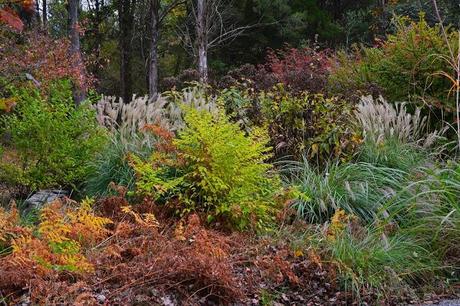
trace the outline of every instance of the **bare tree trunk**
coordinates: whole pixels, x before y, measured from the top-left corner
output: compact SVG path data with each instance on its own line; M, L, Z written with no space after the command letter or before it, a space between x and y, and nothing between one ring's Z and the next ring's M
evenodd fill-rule
M158 81L159 77L158 66L158 52L159 32L160 28L159 23L160 23L159 16L160 4L160 0L151 0L151 5L150 10L151 16L151 28L152 34L150 47L149 62L149 73L148 78L149 94L154 100L158 94Z
M187 14L189 22L185 24L185 29L181 35L184 43L197 62L198 70L201 82L206 84L209 80L208 53L212 49L230 42L237 38L249 29L261 25L260 23L242 26L237 26L234 16L229 8L228 2L224 0L195 0L188 1L187 10Z
M96 48L95 52L96 54L96 64L93 69L94 69L93 72L95 75L99 75L99 70L101 59L100 52L101 54L101 47L103 38L101 34L100 28L102 21L101 12L101 8L104 4L99 1L101 0L96 0L95 3L95 24L93 25L94 29L94 33Z
M40 28L41 19L40 21L40 14L39 1L37 1L39 0L35 1L35 19L36 19L35 21Z
M46 0L42 0L42 11L43 27L46 33L47 29L47 22L48 24L47 15L47 2Z
M80 40L78 28L78 16L79 0L69 0L68 6L69 20L69 36L71 44L70 50L71 56L75 57L75 65L77 65L79 69L83 69L82 57L80 50ZM86 94L84 88L81 88L80 84L74 84L74 99L76 104L79 105L85 98Z
M120 78L121 96L126 104L132 100L132 92L131 61L132 53L131 55L132 48L131 44L133 32L134 20L134 15L136 0L118 0L118 10L120 30L120 35L119 42L121 55Z
M208 82L208 57L207 53L208 49L207 16L207 0L197 0L196 21L197 48L198 50L198 69L200 76L200 80L203 84Z

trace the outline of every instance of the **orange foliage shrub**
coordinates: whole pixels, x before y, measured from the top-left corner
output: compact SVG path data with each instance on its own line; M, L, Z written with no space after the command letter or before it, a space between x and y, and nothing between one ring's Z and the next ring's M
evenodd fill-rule
M162 304L166 296L183 305L214 304L221 305L234 303L249 304L260 301L261 289L269 292L286 291L280 301L288 300L300 305L307 304L312 301L318 305L327 300L342 303L348 302L346 295L337 295L332 266L322 262L318 254L291 250L287 239L276 241L269 239L257 239L250 234L236 233L228 234L205 228L198 215L194 214L172 226L169 219L158 221L153 212L156 207L145 204L132 206L121 196L106 199L97 204L112 217L111 234L105 228L109 220L89 213L90 202L83 203L79 209L72 209L62 203L57 202L44 209L38 230L39 235L33 235L31 231L26 235L12 239L13 252L0 260L0 292L18 298L29 293L32 304L83 304L92 305L100 302L101 292L106 304L129 305L138 303L149 304ZM79 253L65 255L56 251L56 247L68 250L78 244ZM66 265L78 267L78 271L62 271ZM95 271L91 274L83 274L87 271ZM99 243L95 249L93 243ZM11 302L18 302L12 297Z
M187 296L186 292L194 292L198 297L206 296L224 301L234 301L243 297L243 293L233 272L234 268L230 256L231 240L216 232L204 229L197 215L191 215L180 231L173 231L166 235L157 231L144 220L138 220L134 223L124 221L117 224L113 241L106 251L97 254L96 260L99 264L99 272L105 276L104 282L98 285L106 286L112 284L114 291L114 297L125 297L124 303L132 303L131 297L127 293L139 293L147 286L153 286L159 290L167 290L171 288L178 292L182 292L184 301L193 296ZM156 297L151 297L150 302L154 302ZM136 212L130 209L129 214Z
M22 288L33 283L40 283L47 279L57 278L61 271L73 272L77 275L93 272L94 268L85 255L85 249L104 237L109 233L104 227L111 222L109 219L95 216L91 211L91 200L84 200L79 208L73 209L65 205L60 201L56 201L42 209L40 216L40 222L35 231L18 226L17 210L13 209L6 218L1 217L0 233L3 241L8 241L5 237L12 236L8 239L11 247L11 253L0 259L0 288ZM5 212L0 212L5 216Z
M16 203L14 203L9 211L6 211L4 208L0 207L0 251L2 247L6 247L11 244L11 240L14 235L18 231L19 227L17 225L19 221L19 213L16 207Z
M5 25L11 29L20 32L24 29L24 23L18 13L19 11L25 15L30 18L35 12L35 0L5 0L0 2L0 26ZM14 5L15 7L20 9L16 10L14 9Z

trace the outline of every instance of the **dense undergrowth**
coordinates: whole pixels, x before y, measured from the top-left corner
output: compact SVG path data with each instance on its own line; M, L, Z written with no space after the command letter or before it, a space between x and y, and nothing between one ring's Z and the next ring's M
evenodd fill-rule
M440 112L449 120L455 117L450 83L439 72L450 68L438 56L447 53L439 28L424 23L401 19L396 33L374 48L363 47L352 57L313 50L288 50L271 54L265 66L240 68L250 75L233 73L224 79L231 83L226 89L210 88L197 84L180 91L172 90L154 99L139 97L127 104L107 96L77 106L73 105L69 80L54 80L43 91L22 83L1 94L16 104L1 114L0 188L11 191L9 198L23 199L28 193L41 188L74 189L74 199L59 199L25 216L14 203L0 210L0 302L15 303L28 298L32 304L169 304L241 304L270 305L276 302L287 304L396 304L423 300L425 293L456 294L460 276L460 167L451 122L438 120ZM448 38L455 42L455 33L449 33ZM389 102L375 93L390 97Z

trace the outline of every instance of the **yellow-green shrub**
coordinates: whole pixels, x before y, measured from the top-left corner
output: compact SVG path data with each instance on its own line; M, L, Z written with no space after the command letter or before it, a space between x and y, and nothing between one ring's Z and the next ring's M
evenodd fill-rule
M72 97L71 85L69 81L61 80L50 85L48 96L36 89L26 87L14 90L18 104L12 113L0 116L0 134L8 135L8 149L14 153L9 160L0 160L0 174L2 170L12 175L7 179L13 184L27 187L31 189L59 187L74 187L86 178L90 170L90 162L105 142L105 133L98 125L95 117L95 113L86 102L76 107Z
M212 221L216 218L224 219L241 230L251 226L260 228L265 227L274 220L276 205L274 198L275 194L280 188L278 177L270 173L271 165L264 161L269 157L268 137L257 130L246 136L236 123L230 123L226 115L221 112L215 116L208 112L194 109L187 109L185 116L186 128L180 133L176 139L170 141L168 148L165 153L164 145L160 146L164 150L158 150L146 164L138 159L134 159L134 166L138 176L137 188L143 193L152 196L158 201L167 201L172 198L179 199L181 214L193 211L207 212L208 221Z

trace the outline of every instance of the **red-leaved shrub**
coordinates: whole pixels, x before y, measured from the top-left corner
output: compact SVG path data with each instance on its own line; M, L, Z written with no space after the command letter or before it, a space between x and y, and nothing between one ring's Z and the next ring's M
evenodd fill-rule
M32 32L21 35L21 37L0 37L0 74L13 83L27 79L32 79L36 86L46 87L53 81L61 79L70 79L78 88L86 89L92 86L95 80L87 73L83 62L75 56L70 56L70 41L64 38L58 39L36 32Z
M231 71L221 79L219 86L223 88L231 86L243 81L250 81L256 90L266 90L271 88L276 84L281 83L295 92L308 91L312 93L324 93L330 71L331 65L330 50L318 50L315 48L305 48L299 49L286 46L285 48L277 50L269 50L264 64L256 66L249 64L244 65Z

